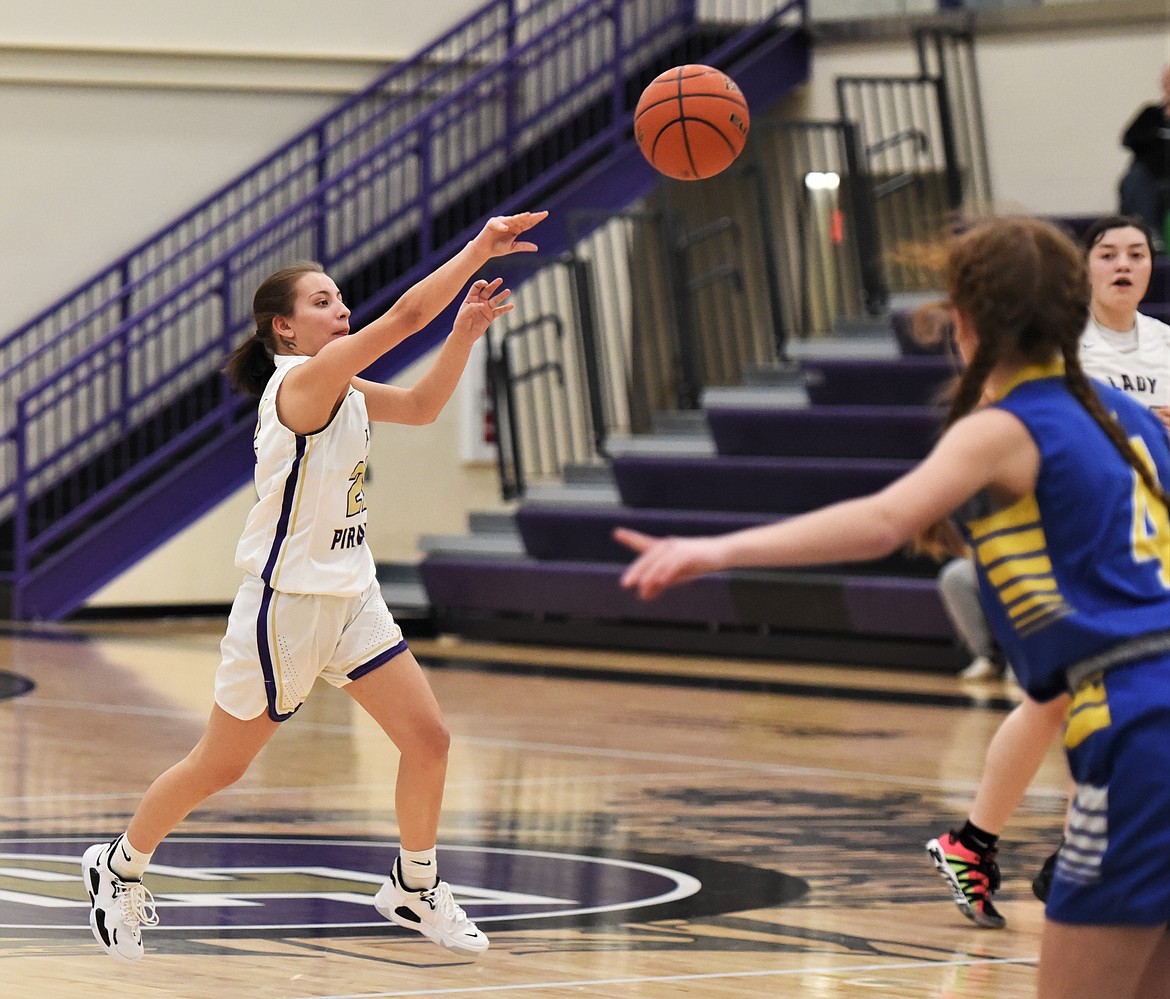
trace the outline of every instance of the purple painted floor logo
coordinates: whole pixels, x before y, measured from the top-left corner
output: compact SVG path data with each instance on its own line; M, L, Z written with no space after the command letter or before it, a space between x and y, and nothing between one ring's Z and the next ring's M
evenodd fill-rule
M389 926L373 909L372 900L396 855L397 843L361 838L232 836L175 836L158 849L146 879L161 917L156 932L254 936L273 934L384 933ZM770 905L801 895L806 887L799 879L738 864L641 854L618 857L498 847L440 846L441 875L450 883L457 901L481 925L532 926L554 919L585 923L656 917L749 907L766 895ZM12 937L87 930L88 900L79 874L79 858L93 838L0 837L0 935ZM704 898L703 877L717 876L725 890L728 875L750 889L734 906ZM726 891L706 894L725 900Z

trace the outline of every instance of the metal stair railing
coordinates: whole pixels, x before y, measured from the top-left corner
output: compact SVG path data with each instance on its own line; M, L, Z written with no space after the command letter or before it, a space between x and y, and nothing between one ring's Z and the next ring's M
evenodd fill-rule
M901 291L932 290L938 283L933 268L920 265L921 250L951 230L960 218L985 211L992 195L972 37L968 33L930 27L914 33L919 70L917 76L841 76L836 80L839 117L855 127L864 156L859 164L874 195L878 238L886 253L886 278L890 289Z
M208 259L283 212L325 178L386 137L385 133L418 113L418 95L448 91L468 75L468 55L501 57L510 45L509 27L515 0L493 0L411 58L396 65L255 166L199 203L191 211L151 236L46 310L0 339L0 413L6 413L19 392L56 371L143 306L160 298Z
M68 296L0 340L0 422L5 420L19 394L67 367L81 352L94 347L132 316L167 300L208 263L316 192L332 178L354 174L353 167L425 110L424 102L459 89L484 66L508 64L508 56L526 38L532 39L588 9L604 11L610 4L577 0L541 0L518 12L516 0L493 0L419 54L396 66L236 180L114 262ZM349 218L323 212L317 218L323 230L315 235L317 255L330 266L345 268L347 262L332 244L341 239L353 243L363 235L355 223L356 199ZM10 434L0 438L0 481L8 482L12 468ZM677 25L689 19L692 3L669 3L669 19ZM526 141L521 129L507 127L505 146ZM665 6L624 0L620 8ZM506 110L514 112L521 106L515 97ZM519 73L516 83L527 83Z
M657 0L544 0L519 13L510 2L492 2L444 38L450 41L494 11L497 21L481 36L478 56L495 44L506 47L498 60L475 68L462 59L449 73L425 69L442 51L442 41L420 53L220 193L252 192L232 212L221 197L208 200L174 226L126 256L38 320L43 326L82 313L48 341L37 343L33 322L0 342L0 357L14 357L0 381L0 399L11 399L12 424L0 433L0 516L14 516L13 572L0 575L18 579L50 546L80 529L121 491L148 481L186 446L252 415L226 391L217 373L226 350L250 321L250 292L262 277L293 257L316 257L342 281L396 247L404 247L405 264L383 288L354 310L358 322L427 269L429 256L449 253L486 214L523 190L553 186L627 132L630 81L655 51L665 51L693 25L694 3ZM80 484L59 510L41 510L36 524L29 513L36 498L80 472L103 450L197 389L216 397L196 419L187 419L95 490ZM452 91L394 128L392 111L413 98L393 98L357 124L336 124L363 103L380 103L382 90L411 70ZM581 117L603 119L585 136L574 134ZM511 168L519 156L537 157L518 177ZM264 191L264 171L290 167ZM153 261L171 241L184 244L161 263ZM186 238L200 217L206 233ZM22 339L28 351L17 359L12 353ZM803 5L779 4L779 13Z

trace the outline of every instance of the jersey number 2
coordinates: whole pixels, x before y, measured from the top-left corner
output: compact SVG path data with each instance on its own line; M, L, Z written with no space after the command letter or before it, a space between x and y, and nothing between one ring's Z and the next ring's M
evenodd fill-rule
M366 465L363 460L356 465L350 478L350 487L348 491L347 517L355 516L366 509L364 494L364 479L366 471Z

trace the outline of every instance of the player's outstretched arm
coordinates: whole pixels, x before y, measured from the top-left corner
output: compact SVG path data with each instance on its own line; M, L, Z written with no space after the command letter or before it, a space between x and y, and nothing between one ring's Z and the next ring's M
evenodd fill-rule
M493 217L458 253L412 287L385 313L354 334L328 342L305 363L288 374L281 388L282 405L286 412L296 411L301 424L317 428L326 424L355 377L392 348L430 323L457 295L478 269L490 259L515 253L537 251L537 245L522 238L525 233L545 218L549 213L543 211Z
M514 306L506 301L510 294L510 289L501 289L502 279L498 278L491 281L481 280L474 282L459 309L451 331L432 365L411 388L401 388L354 378L352 385L364 394L370 421L418 425L424 425L433 421L449 400L466 366L472 347L484 334L494 319L512 310Z
M385 341L390 345L381 349L382 353L427 325L455 298L474 273L490 259L511 254L537 251L537 244L519 238L549 215L547 211L492 217L480 232L456 255L411 288L383 315L359 331L356 337L363 337L368 333L370 339L378 342L370 348L375 349Z
M835 504L779 522L712 537L656 538L623 528L615 530L614 538L638 554L621 578L622 587L633 590L643 599L654 599L666 589L705 574L735 568L801 566L876 559L890 553L932 524L945 518L979 490L993 485L1005 496L1020 497L1033 488L1039 467L1039 450L1019 419L1002 410L988 409L969 415L952 426L922 463L877 493Z

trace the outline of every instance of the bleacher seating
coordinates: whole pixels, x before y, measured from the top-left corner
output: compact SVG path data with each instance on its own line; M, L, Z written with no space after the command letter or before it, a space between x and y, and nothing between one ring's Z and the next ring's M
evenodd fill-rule
M748 455L795 457L913 459L925 454L937 435L938 425L935 413L925 406L837 405L815 405L802 408L708 406L706 415L719 454L725 456Z
M552 498L530 497L515 511L516 549L501 558L436 549L419 566L440 629L481 637L832 662L955 671L967 663L937 595L935 562L901 551L875 563L715 574L673 590L647 604L620 588L619 577L631 555L611 538L619 524L653 534L702 535L749 527L883 487L927 452L939 433L942 394L958 368L946 341L927 347L913 339L911 307L890 315L891 356L807 355L799 364L803 403L781 394L761 405L758 391L745 392L741 403L723 393L704 409L711 447L683 454L636 449L611 458L613 496L574 501L572 488ZM1162 261L1142 311L1163 318L1170 314L1170 265ZM1070 220L1073 230L1087 226L1088 218Z
M723 400L705 411L714 454L616 453L611 462L615 497L609 502L572 502L572 488L553 500L528 499L514 513L520 552L493 557L439 548L422 561L420 572L440 628L473 636L742 653L782 658L952 670L964 665L935 588L936 565L928 559L900 552L878 562L782 571L734 572L700 580L647 604L619 588L618 580L630 554L610 537L619 524L654 534L700 535L747 527L883 487L928 451L937 431L939 411L932 401L953 371L947 358L935 357L847 358L809 358L800 365L807 404L760 405L753 395L741 405Z

